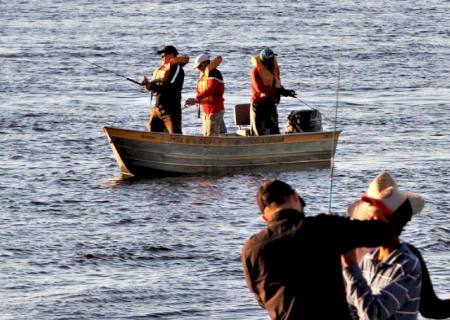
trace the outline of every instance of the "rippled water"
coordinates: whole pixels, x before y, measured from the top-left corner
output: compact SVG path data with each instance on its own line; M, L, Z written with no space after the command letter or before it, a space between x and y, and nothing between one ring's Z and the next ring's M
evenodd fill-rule
M262 227L253 197L261 180L276 177L293 184L308 202L308 214L326 211L328 202L329 170L319 170L299 173L238 175L223 177L187 177L147 180L121 180L107 140L102 131L104 125L144 130L150 98L132 83L82 61L79 56L135 79L155 68L159 62L154 50L164 44L173 44L183 53L193 57L204 50L225 57L221 67L226 83L226 119L229 129L233 131L231 106L249 99L249 55L268 45L278 52L284 86L298 90L303 102L320 109L327 118L334 118L338 69L341 77L337 127L343 130L336 154L333 200L334 212L343 213L346 203L358 197L380 169L389 168L402 188L423 193L428 201L423 215L412 220L402 237L421 248L427 260L437 292L443 298L450 294L450 230L449 226L450 198L448 194L450 159L450 84L450 21L448 1L292 1L264 2L252 0L225 3L205 1L98 2L84 1L0 1L0 98L2 115L0 119L1 162L0 183L2 214L0 218L0 319L260 319L266 317L245 287L240 264L240 248L247 237ZM202 128L195 111L187 109L183 115L185 133L199 134ZM299 101L286 97L279 106L280 119L285 119L289 112L305 106ZM183 99L192 96L197 75L187 64ZM332 129L332 122L324 121L325 129Z

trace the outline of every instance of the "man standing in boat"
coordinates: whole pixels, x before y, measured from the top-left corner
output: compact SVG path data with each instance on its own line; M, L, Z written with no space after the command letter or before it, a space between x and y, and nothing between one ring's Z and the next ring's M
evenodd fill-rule
M189 62L189 57L185 55L179 56L177 49L173 46L169 45L164 47L156 52L161 55L161 65L154 71L151 82L145 75L142 85L153 94L155 95L155 101L150 113L150 118L147 124L147 130L154 132L163 132L165 130L171 134L175 133L182 134L181 93L184 80L184 73L183 66Z
M253 67L250 73L252 92L250 114L250 122L253 134L258 135L279 134L277 106L280 100L280 95L293 97L297 96L294 90L287 90L281 85L280 74L280 70L276 58L276 54L269 48L265 48L260 52L259 56L252 56L251 60Z
M219 55L212 60L205 54L201 54L195 59L194 69L198 69L200 73L200 77L197 83L196 89L197 93L197 97L187 99L185 104L188 105L201 104L203 112L203 136L216 136L221 134L221 125L223 121L224 113L224 100L223 96L224 92L224 81L221 73L217 68L223 59Z
M389 243L396 234L395 226L379 221L360 221L333 215L304 216L305 202L291 186L279 180L273 180L261 185L255 199L268 226L250 238L245 244L242 250L242 263L247 284L260 305L266 309L272 319L320 319L347 320L350 316L345 292L341 266L340 255L356 247L372 247ZM407 219L401 213L398 219Z

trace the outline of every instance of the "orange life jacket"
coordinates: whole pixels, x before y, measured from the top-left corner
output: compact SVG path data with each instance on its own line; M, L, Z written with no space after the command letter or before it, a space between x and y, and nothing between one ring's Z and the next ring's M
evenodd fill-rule
M259 56L251 56L250 59L252 63L256 69L261 79L266 86L273 86L276 88L281 88L280 71L276 58L274 58L274 64L273 69L272 71L268 70L262 62Z

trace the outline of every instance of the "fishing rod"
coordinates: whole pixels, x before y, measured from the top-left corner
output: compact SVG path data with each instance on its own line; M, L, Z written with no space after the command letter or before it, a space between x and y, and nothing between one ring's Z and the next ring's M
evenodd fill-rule
M141 83L123 75L116 72L112 70L106 68L97 64L87 60L78 56L75 56L75 57L88 63L104 70L114 74L119 77L121 77L131 82L140 86L142 86L142 83Z
M337 120L338 110L339 100L340 78L340 59L338 59L338 75L336 93L336 101L335 112L334 125L332 139L332 150L330 162L330 173L329 180L330 178L329 195L328 212L331 213L332 199L333 188L334 172L334 157L336 149L335 141L336 137L337 127Z

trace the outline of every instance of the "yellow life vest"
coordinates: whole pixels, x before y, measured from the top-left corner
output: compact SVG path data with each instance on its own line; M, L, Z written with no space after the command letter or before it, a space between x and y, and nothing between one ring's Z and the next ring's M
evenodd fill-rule
M161 66L154 70L152 78L152 80L161 82L165 82L169 76L171 67L170 63L165 63L167 64L162 64Z
M162 64L161 66L154 70L153 74L152 79L160 82L164 82L168 79L170 72L171 66L175 64L180 64L178 65L184 66L189 61L189 57L185 55L181 55L183 56L178 56L171 59L169 63Z

